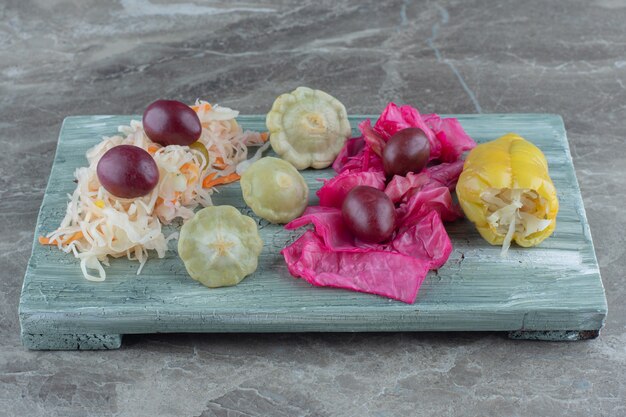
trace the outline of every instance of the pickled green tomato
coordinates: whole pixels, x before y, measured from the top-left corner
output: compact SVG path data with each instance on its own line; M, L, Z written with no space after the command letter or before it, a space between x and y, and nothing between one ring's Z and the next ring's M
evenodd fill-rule
M265 157L252 164L242 175L240 182L244 199L247 205L259 216L273 223L286 223L301 215L308 203L308 187L303 177L290 163L278 158L270 157Z
M256 270L263 243L259 234L256 223L253 219L240 213L237 209L231 206L211 206L198 211L193 218L187 221L181 228L178 246L179 255L183 261L188 272L191 277L208 287L232 286L237 284L248 275Z
M284 159L300 170L310 167L319 169L328 167L334 160L351 133L351 129L344 105L335 98L320 90L315 90L305 87L300 87L292 92L280 95L275 101L270 111L266 117L266 124L270 134L270 140L273 150Z

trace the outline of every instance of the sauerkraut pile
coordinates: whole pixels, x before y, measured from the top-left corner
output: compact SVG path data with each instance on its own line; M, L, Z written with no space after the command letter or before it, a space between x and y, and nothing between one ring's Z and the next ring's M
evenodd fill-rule
M166 237L161 227L178 218L185 221L193 217L195 207L212 205L211 197L215 186L239 180L239 174L248 165L261 157L263 150L268 148L267 134L243 130L236 120L238 112L227 107L213 106L207 102L198 100L191 108L197 113L202 125L202 132L198 141L190 146L169 145L165 147L151 141L145 133L141 121L132 120L129 126L119 126L119 135L107 137L85 153L90 165L76 169L75 175L77 186L70 198L65 216L58 229L39 239L41 244L56 245L59 249L80 259L81 270L86 279L92 281L103 281L107 277L103 264L109 266L109 257L125 257L139 262L138 275L141 271L152 249L160 259L165 256L168 240L177 238L177 232ZM159 171L158 185L146 196L130 199L118 198L107 191L99 182L96 170L99 159L111 148L123 144L137 146L145 150L153 156ZM260 146L253 157L248 160L248 146Z

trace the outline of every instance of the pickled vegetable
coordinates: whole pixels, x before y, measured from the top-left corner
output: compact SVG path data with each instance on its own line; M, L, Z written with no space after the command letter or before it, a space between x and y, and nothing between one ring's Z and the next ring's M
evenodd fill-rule
M189 145L191 149L199 151L204 157L204 163L203 168L208 164L209 160L209 154L207 149L205 145L199 141L196 141Z
M430 144L426 135L422 129L412 127L400 130L391 137L386 144L382 152L383 165L386 176L390 178L395 175L404 176L410 172L418 173L426 167L430 157Z
M308 206L303 215L284 226L289 230L312 225L302 236L281 251L291 274L314 285L346 289L376 294L410 303L415 301L418 291L429 270L440 268L448 259L452 251L452 243L442 222L459 218L460 210L454 203L451 193L463 168L462 154L476 145L456 119L442 118L434 114L422 116L416 108L389 103L374 125L368 119L359 124L360 136L348 140L332 166L338 175L326 181L318 192L320 206ZM392 136L404 128L420 128L428 138L430 147L430 165L418 173L410 172L403 176L393 176L386 186L382 151ZM365 185L384 191L393 204L386 202L380 211L362 203L346 209L345 217L341 208L354 187ZM387 229L386 233L372 240L385 239L392 216L392 205L397 206L394 232L386 243L365 243L355 237L357 226L365 235L373 230L372 223L379 230ZM386 223L373 215L384 210L389 214ZM373 216L371 224L366 221L368 214Z
M482 237L492 245L502 245L501 255L506 255L512 241L523 247L529 247L537 245L550 236L556 227L556 219L559 207L556 189L549 175L548 164L545 156L540 149L517 134L509 133L493 141L481 144L471 151L467 157L456 188L460 204L468 219L474 223Z
M291 93L283 94L276 99L266 119L267 128L270 132L270 139L272 147L276 153L300 170L312 167L317 169L326 168L332 163L351 133L351 129L344 105L335 98L320 90L315 90L305 87L300 87Z
M143 126L146 134L151 140L164 146L173 145L187 146L198 140L202 131L202 126L197 113L184 103L173 100L157 100L148 106L143 115Z
M380 243L389 239L392 235L395 229L396 221L396 216L394 204L384 192L369 186L357 186L348 193L342 205L342 216L347 227L357 238L366 243Z
M242 175L240 183L245 202L257 215L273 223L286 223L301 215L307 205L308 199L308 187L303 177L290 163L278 158L270 157L265 157L252 164Z
M251 218L243 215L235 208L231 206L211 206L198 211L193 218L185 223L181 228L178 246L179 255L183 261L190 276L204 285L210 288L236 285L247 276L253 273L257 268L259 255L263 246L255 221Z
M137 198L148 194L154 189L159 180L159 173L157 165L152 156L146 151L138 146L128 145L120 145L112 148L105 153L98 162L97 167L97 177L104 188L115 197L124 198Z

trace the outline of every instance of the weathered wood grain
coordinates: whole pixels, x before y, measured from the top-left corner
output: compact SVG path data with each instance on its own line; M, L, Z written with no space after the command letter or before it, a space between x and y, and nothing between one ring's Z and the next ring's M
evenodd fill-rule
M409 305L376 296L326 288L316 288L289 275L279 250L302 232L290 232L257 218L264 245L257 272L235 287L209 289L189 278L175 251L175 242L164 259L150 259L140 276L135 275L138 264L124 259L112 260L105 283L84 281L76 259L55 249L38 245L35 239L57 227L65 212L67 196L74 188L73 171L86 163L84 152L103 136L115 134L118 125L128 123L132 116L71 116L64 121L50 178L38 220L32 254L25 277L20 303L20 317L24 346L35 349L116 348L122 334L165 332L293 332L316 331L430 331L482 330L519 331L512 336L572 340L571 332L597 330L602 327L607 311L606 299L561 116L542 114L457 115L467 132L479 142L492 140L508 132L517 132L543 149L549 162L551 175L558 190L561 206L555 235L534 249L513 247L506 258L499 257L499 249L485 243L467 220L446 225L454 243L454 251L446 265L436 272L431 272L422 286L415 304ZM243 202L238 184L222 187L214 199L214 204L230 204L255 217ZM327 170L303 172L311 190L310 203L316 204L315 190L320 186L319 178L328 178L334 174ZM243 116L238 119L246 129L264 130L264 116ZM350 119L354 127L365 116L354 116Z

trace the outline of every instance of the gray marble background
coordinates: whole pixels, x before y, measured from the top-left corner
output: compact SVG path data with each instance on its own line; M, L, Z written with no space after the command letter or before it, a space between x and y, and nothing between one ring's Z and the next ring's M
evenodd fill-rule
M570 1L370 1L366 2L302 1L218 2L148 0L90 1L4 0L0 3L0 342L0 415L14 416L369 416L417 415L448 416L626 416L626 308L624 304L626 143L623 126L626 115L626 2L618 0ZM378 113L389 100L414 104L424 111L445 113L534 112L560 113L564 118L609 301L609 318L599 340L574 343L513 342L496 333L435 334L154 335L125 337L122 350L103 352L29 352L20 345L17 308L22 278L29 257L37 213L44 191L61 122L65 116L83 114L138 114L152 100L163 97L185 100L204 97L250 114L267 112L275 96L301 85L325 89L340 99L352 113Z

